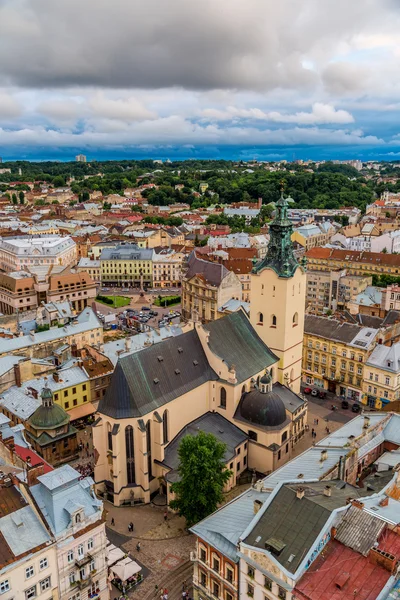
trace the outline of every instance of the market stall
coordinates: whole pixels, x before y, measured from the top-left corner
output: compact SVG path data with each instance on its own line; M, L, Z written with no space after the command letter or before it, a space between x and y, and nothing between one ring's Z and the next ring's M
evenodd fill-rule
M110 569L114 577L112 580L112 584L123 593L124 593L142 581L143 577L141 572L142 568L134 561L128 557L127 557L114 564Z

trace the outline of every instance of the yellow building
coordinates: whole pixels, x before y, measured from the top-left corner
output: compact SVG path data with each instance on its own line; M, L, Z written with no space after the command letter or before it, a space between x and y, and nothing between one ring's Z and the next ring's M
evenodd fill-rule
M74 366L69 368L57 370L52 375L18 382L18 386L13 386L3 393L0 399L0 409L9 418L18 423L24 423L39 405L41 391L45 385L52 391L54 403L62 407L71 416L71 421L86 416L95 412L95 408L91 402L91 385L89 375L79 366ZM21 363L22 373L24 364Z
M307 263L310 269L316 271L329 271L339 269L346 269L348 274L364 276L367 275L379 275L383 274L396 275L400 275L400 255L374 252L355 251L320 247L315 247L306 252Z
M365 364L371 351L374 347L377 341L378 330L346 323L323 317L307 315L305 319L303 355L303 374L302 378L304 384L324 389L354 401L361 401Z
M230 271L222 264L205 260L197 255L195 249L191 254L188 261L188 269L182 281L182 314L185 319L190 320L198 320L204 322L213 321L223 315L217 310L232 299L241 300L242 296L242 288L241 283L236 274Z
M135 287L145 288L153 286L153 266L152 262L153 256L153 250L140 248L136 245L132 244L121 244L113 249L104 249L100 256L102 286Z
M396 343L391 346L377 345L372 352L365 365L363 383L362 387L363 391L362 402L369 407L379 409L393 401L399 400L400 396L400 343Z

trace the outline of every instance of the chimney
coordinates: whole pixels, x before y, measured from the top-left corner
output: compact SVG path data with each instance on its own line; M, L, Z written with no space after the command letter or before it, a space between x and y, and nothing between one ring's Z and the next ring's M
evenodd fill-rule
M58 372L54 372L53 374L53 378L55 382L59 382L59 376Z
M302 487L298 487L296 490L296 497L301 500L304 497L305 493L305 489Z
M22 381L21 375L21 371L19 363L15 364L14 365L14 373L16 385L19 387L21 387Z
M386 496L379 502L379 506L384 507L388 506L389 500L390 499Z
M370 420L369 416L364 416L364 420L363 429L367 430L369 428L370 424Z
M328 451L325 449L324 448L321 452L320 462L322 462L326 460L327 460L328 456Z
M356 507L360 509L363 509L364 505L362 502L357 499L355 499L351 501L352 506Z
M44 463L40 463L34 466L30 465L31 460L30 460L29 456L26 461L27 467L27 481L28 487L30 487L37 484L38 482L38 477L44 474ZM28 463L28 458L29 458L29 462Z
M254 514L257 514L261 508L263 503L260 500L256 499L255 501L254 499L253 508Z
M332 492L331 488L332 487L328 485L326 486L325 487L323 492L325 497L331 497Z
M391 573L393 573L397 565L397 560L395 556L378 548L372 548L370 551L368 556L370 563L380 566Z
M131 348L131 338L127 337L125 340L125 345L126 351L129 351Z

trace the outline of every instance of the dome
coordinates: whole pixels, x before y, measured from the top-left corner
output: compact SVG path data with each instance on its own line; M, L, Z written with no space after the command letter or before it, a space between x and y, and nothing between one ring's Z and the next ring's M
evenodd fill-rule
M46 406L42 405L38 407L31 417L28 420L29 424L35 429L40 429L45 430L52 429L56 429L69 423L70 417L62 407L56 404L52 404L51 406Z
M255 389L243 395L239 406L240 416L248 422L257 425L267 427L273 427L281 425L286 421L286 412L284 404L278 395L274 391L263 393L259 390Z
M272 380L270 372L267 369L264 374L261 378L260 380L260 384L264 384L266 385L270 384Z

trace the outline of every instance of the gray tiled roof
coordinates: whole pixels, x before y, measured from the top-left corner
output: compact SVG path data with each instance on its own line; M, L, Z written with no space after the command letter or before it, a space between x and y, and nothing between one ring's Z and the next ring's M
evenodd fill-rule
M100 399L98 411L113 418L130 418L143 416L176 398L198 387L209 380L217 380L218 377L209 365L196 330L192 330L175 338L170 338L119 360L104 398Z
M321 317L310 315L306 315L305 320L305 325L304 327L305 333L315 335L334 341L341 342L347 344L351 343L357 335L359 335L362 330L359 326L347 323L342 323L333 319L329 319L325 317Z
M186 279L190 279L197 274L202 275L207 282L214 287L218 287L222 281L229 273L229 271L222 264L213 262L199 258L193 250L188 260L188 270L185 275Z
M354 506L350 506L348 510L341 520L337 527L337 531L335 537L338 541L365 556L369 553L370 549L373 547L379 536L385 526L385 522L378 518Z
M236 453L236 447L245 442L249 438L245 433L218 413L208 412L185 426L173 440L169 444L166 449L163 463L171 468L172 471L167 476L168 481L176 481L179 477L177 471L179 463L178 449L183 437L190 435L196 436L200 431L213 434L218 440L226 445L226 449L224 459L226 463L232 459Z
M278 358L260 338L251 325L249 320L243 311L241 310L231 314L224 318L208 323L205 327L210 333L209 346L212 352L224 359L224 361L230 368L234 364L236 371L236 376L239 383L259 373L259 372L277 362Z

